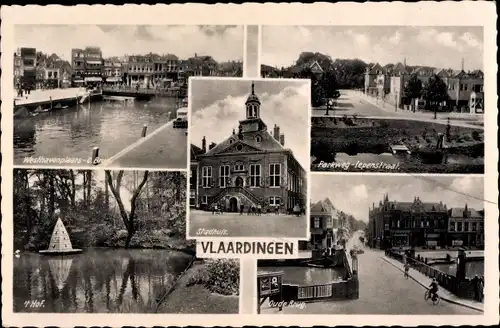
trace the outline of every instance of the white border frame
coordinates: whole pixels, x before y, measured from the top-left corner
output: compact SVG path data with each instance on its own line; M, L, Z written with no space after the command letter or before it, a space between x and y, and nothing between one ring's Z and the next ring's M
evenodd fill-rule
M281 242L285 241L298 243L298 240L308 240L310 233L310 220L308 219L310 214L310 207L309 204L306 208L307 227L306 236L302 238L290 237L261 237L257 236L253 237L234 237L212 236L189 236L190 226L190 210L189 205L186 211L187 219L186 226L186 239L190 240L191 239L209 241L250 241ZM266 82L289 82L299 84L306 84L310 87L311 80L299 79L273 79L257 77L245 77L236 79L229 77L191 77L189 81L188 91L189 97L192 97L192 81L210 81L221 80L230 81L234 80L234 83L239 83L255 81ZM308 94L308 105L306 118L309 121L307 135L309 140L307 153L310 154L311 116L310 94ZM192 102L189 102L188 107L188 119L189 123L188 128L188 144L191 148L191 135L190 130L192 127ZM310 160L309 161L309 166L302 168L306 171L307 181L306 191L307 195L306 199L310 200ZM273 258L295 258L288 256L277 256ZM190 167L190 155L189 160L188 167ZM189 184L187 190L189 196ZM189 155L191 152L189 149ZM256 256L255 258L260 258ZM270 258L266 256L265 258Z

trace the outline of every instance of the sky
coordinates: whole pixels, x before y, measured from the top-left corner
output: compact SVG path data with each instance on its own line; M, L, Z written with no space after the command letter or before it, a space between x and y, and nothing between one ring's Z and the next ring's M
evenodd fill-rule
M243 60L244 33L243 26L168 25L31 25L16 25L14 32L16 47L32 47L49 54L55 53L63 59L71 61L71 48L83 48L87 46L96 46L101 48L104 58L108 57L150 53L165 54L174 54L183 59L191 57L196 53L200 55L210 55L217 61L221 62L231 60Z
M247 55L245 64L246 68L246 72L247 76L259 76L260 67L258 67L259 60L258 55L259 57L259 30L257 25L248 25L247 28L247 44L246 53Z
M468 208L484 209L484 204L481 200L484 194L484 179L479 176L428 176L424 177L416 176L362 175L335 175L311 174L311 198L314 203L329 197L333 204L337 209L352 215L357 219L368 222L368 211L374 202L376 207L383 198L384 194L388 192L390 201L411 202L418 196L422 202L443 202L448 208L455 207L464 207L467 202Z
M287 67L295 63L302 51L317 52L329 55L334 59L351 59L358 58L368 63L377 62L382 65L406 61L407 65L419 65L443 68L461 69L461 62L463 57L465 70L483 69L483 27L461 27L383 26L262 26L262 51L261 63L279 67Z
M211 142L220 143L232 134L233 129L238 130L238 121L245 119L245 102L251 91L251 80L233 80L229 79L203 80L193 79L191 83L191 123L190 132L191 143L201 147L201 140L205 135L208 146ZM307 80L255 80L255 93L261 101L261 108L260 115L271 133L275 124L280 125L280 133L285 134L285 148L291 149L297 159L304 169L308 169L310 165L309 145L310 139L303 136L309 136L309 119L310 87Z

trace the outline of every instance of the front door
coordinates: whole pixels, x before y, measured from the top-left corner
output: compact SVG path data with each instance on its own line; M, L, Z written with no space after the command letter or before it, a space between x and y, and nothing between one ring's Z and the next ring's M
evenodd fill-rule
M243 179L241 177L237 177L235 183L236 186L239 187L243 187Z
M238 203L236 198L234 197L232 197L229 202L230 212L237 212L238 210Z

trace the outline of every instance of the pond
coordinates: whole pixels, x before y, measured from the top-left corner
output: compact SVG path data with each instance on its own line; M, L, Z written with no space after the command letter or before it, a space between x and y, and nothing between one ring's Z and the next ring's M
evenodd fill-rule
M33 253L21 253L20 257L14 257L13 291L14 301L14 312L77 313L148 313L156 311L156 302L163 297L173 284L174 280L189 264L191 256L181 252L163 250L87 249L84 253L68 256L50 256ZM43 301L43 307L35 308L27 306L28 301Z
M302 286L320 284L324 284L332 282L332 281L341 280L344 278L345 270L344 268L325 268L303 267L265 267L265 272L277 272L281 271L284 272L283 278L283 282L287 284L296 284Z

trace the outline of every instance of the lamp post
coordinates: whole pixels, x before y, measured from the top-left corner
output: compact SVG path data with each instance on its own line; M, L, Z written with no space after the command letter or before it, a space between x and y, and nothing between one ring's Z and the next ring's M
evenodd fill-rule
M332 109L333 103L333 101L330 97L327 102L326 114L324 115L329 116L329 111L331 107Z

